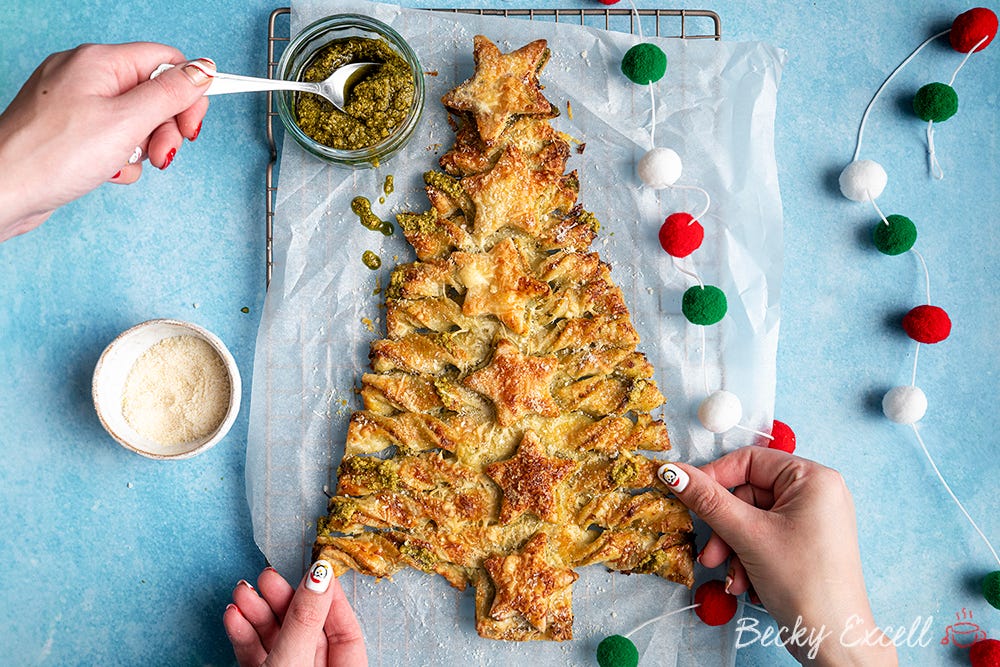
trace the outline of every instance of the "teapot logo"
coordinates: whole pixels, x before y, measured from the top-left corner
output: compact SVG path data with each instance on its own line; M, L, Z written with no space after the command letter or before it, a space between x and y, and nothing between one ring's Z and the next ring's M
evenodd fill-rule
M957 622L948 626L945 630L945 634L940 643L945 646L951 644L959 648L968 648L977 642L987 638L987 633L976 624L971 621L972 617L972 612L963 607L961 615L956 611Z

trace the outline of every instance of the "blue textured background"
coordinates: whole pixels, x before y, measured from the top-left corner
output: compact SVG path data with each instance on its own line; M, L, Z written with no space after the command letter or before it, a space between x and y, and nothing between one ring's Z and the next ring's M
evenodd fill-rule
M232 585L240 577L252 578L263 564L250 535L243 485L246 409L225 441L193 460L170 463L149 461L120 449L102 430L90 405L90 375L101 350L118 332L144 319L172 316L202 324L227 342L248 380L263 291L263 168L268 156L263 131L264 96L215 98L198 141L183 148L165 173L149 168L138 186L104 188L58 212L42 228L0 246L0 532L0 642L6 664L230 664L233 658L219 622ZM877 406L886 388L909 381L912 346L896 326L899 315L922 300L922 276L914 256L882 257L865 241L873 216L866 207L840 198L835 176L851 156L857 122L871 94L892 68L927 36L947 27L966 4L877 1L804 3L723 1L676 4L719 11L727 40L766 40L790 51L779 95L776 145L785 215L785 272L776 415L797 430L800 453L841 469L855 494L867 577L877 618L883 626L929 622L928 647L902 647L904 665L967 664L964 652L938 642L963 607L989 635L1000 637L1000 613L983 602L974 584L996 564L940 487L907 428L885 421ZM922 350L918 379L931 403L921 431L956 492L993 541L998 543L996 393L1000 354L996 243L1000 205L1000 43L973 57L955 82L962 106L957 117L938 127L937 146L947 178L932 183L925 168L923 125L906 109L911 95L922 83L949 78L960 58L939 39L900 76L872 114L863 155L883 162L891 178L880 205L913 218L921 231L918 246L929 262L934 302L948 309L956 326L948 342ZM156 40L173 44L192 57L211 56L228 72L263 74L269 4L179 1L147 4L95 1L14 0L0 19L0 105L6 105L44 55L88 41ZM742 666L791 663L782 649L755 645L740 652ZM593 2L519 2L505 7L597 7ZM442 6L440 2L405 2L413 6Z

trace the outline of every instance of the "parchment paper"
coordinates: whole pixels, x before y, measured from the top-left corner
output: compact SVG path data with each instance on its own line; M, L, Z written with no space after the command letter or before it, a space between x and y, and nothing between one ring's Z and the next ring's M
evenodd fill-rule
M427 210L421 176L453 142L440 96L472 74L472 37L484 33L508 51L540 37L548 40L552 56L541 77L547 98L564 112L554 126L587 146L582 154L573 153L568 168L580 172L580 200L603 224L593 247L613 267L612 276L622 289L667 403L663 412L674 446L668 457L699 464L755 439L739 429L716 437L698 424L694 412L705 395L701 350L704 330L708 385L733 391L743 400L745 426L766 430L772 417L779 316L782 217L773 148L773 118L784 52L764 44L647 38L668 53L668 74L656 85L655 144L675 149L685 161L680 184L699 185L712 195L703 247L682 263L727 293L730 312L719 325L703 328L688 324L680 311L681 293L694 282L678 271L656 241L664 216L677 211L700 212L705 199L693 190L645 190L635 175L635 164L650 146L650 92L622 77L618 66L636 36L566 24L437 13L356 1L304 0L293 4L291 33L330 13L360 12L391 24L414 48L426 73L427 100L421 123L406 149L377 170L345 171L318 161L289 140L282 148L275 226L275 265L258 337L252 391L246 474L255 539L272 565L293 579L307 566L317 516L325 512L324 486L333 489L350 413L362 406L355 392L367 367L368 344L385 333L378 287L385 286L392 266L415 258L399 231L390 238L362 227L348 205L355 195L366 195L384 220L403 210ZM574 588L575 638L572 642L519 644L481 640L474 630L473 591L457 592L439 578L408 570L383 583L349 572L342 581L364 629L373 665L436 664L593 664L596 645L606 634L625 633L650 617L690 604L689 590L654 577L613 574L596 565L582 569ZM733 630L706 627L688 611L650 626L633 636L645 665L733 664ZM382 268L374 273L360 262L366 248L382 256ZM378 205L385 175L393 174L397 190Z

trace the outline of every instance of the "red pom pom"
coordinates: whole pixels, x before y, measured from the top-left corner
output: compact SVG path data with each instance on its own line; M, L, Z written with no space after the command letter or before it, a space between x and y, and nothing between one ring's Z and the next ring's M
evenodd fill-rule
M921 305L910 310L903 318L902 327L910 338L920 343L933 344L944 340L950 335L951 327L951 321L947 314L942 308L929 305Z
M695 592L694 600L699 606L695 610L696 615L706 624L712 626L721 626L729 622L735 615L737 608L737 598L725 592L724 582L719 580L711 580L701 585Z
M972 51L974 47L977 52L986 48L997 34L998 28L998 19L995 13L987 8L979 7L967 11L961 14L954 20L949 37L953 49L963 54ZM978 44L984 37L988 38L982 44Z
M771 433L772 438L769 442L768 447L790 453L794 452L796 445L796 436L792 429L786 424L778 420L774 420Z
M972 667L1000 667L1000 641L993 639L986 639L975 643L970 649L969 656Z
M704 238L704 230L701 224L693 219L692 215L682 212L672 214L666 218L659 231L659 240L662 247L667 253L674 257L681 258L688 256L695 250L699 248Z

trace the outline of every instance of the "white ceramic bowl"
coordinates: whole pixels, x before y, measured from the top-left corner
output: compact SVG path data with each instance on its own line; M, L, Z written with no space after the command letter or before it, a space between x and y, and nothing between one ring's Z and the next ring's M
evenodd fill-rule
M187 322L169 319L157 319L144 322L125 331L109 344L100 357L94 372L92 389L94 405L101 424L116 441L129 450L153 459L179 459L188 458L207 450L219 442L230 430L239 412L241 397L241 379L234 358L219 338L205 329ZM122 409L124 388L129 372L139 357L151 347L163 339L183 335L195 336L207 342L220 356L229 375L230 387L229 407L219 427L204 438L180 444L165 445L140 435L125 419Z

